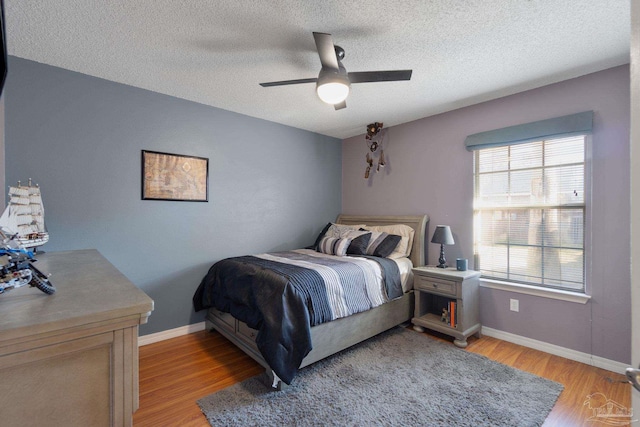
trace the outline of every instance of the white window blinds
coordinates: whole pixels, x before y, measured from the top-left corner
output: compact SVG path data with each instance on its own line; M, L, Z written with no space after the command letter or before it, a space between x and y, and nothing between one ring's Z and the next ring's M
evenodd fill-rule
M505 145L499 144L491 148L475 149L474 170L475 183L474 222L476 268L480 269L484 277L575 291L584 291L585 251L584 245L585 225L585 135L581 135Z

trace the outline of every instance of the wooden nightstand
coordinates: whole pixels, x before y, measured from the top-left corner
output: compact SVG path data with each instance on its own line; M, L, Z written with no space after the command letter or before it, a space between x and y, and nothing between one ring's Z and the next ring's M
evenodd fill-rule
M413 268L414 278L415 304L415 312L412 322L416 331L422 332L426 328L455 337L454 344L463 348L467 346L467 338L475 333L480 338L481 326L479 319L479 284L480 272L470 270L464 271L458 271L454 268L441 269L436 267L427 266ZM443 309L449 311L448 315L443 316Z

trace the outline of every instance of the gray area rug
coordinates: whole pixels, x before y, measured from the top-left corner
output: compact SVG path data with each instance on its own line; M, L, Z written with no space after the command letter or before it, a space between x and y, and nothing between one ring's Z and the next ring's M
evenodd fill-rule
M212 426L254 425L265 426L285 425L304 426L540 426L550 412L563 388L560 384L501 364L482 356L459 349L452 344L436 341L420 333L401 328L395 328L356 346L301 370L291 386L282 392L268 390L260 378L255 377L217 392L198 401L200 407Z

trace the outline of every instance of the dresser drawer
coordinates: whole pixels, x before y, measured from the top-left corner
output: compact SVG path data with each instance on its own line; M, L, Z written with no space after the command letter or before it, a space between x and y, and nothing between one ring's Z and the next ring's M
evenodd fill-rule
M224 312L214 308L210 310L213 315L215 321L219 324L228 327L231 331L235 331L235 318L229 313Z
M456 282L442 279L438 279L416 275L414 281L414 288L421 290L434 291L443 294L454 296L456 296Z
M250 339L251 341L255 341L258 331L249 327L243 322L238 322L238 333L243 337Z

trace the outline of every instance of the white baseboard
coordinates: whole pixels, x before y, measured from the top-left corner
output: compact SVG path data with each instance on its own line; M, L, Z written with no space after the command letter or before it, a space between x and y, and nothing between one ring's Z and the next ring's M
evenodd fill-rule
M541 351L600 368L611 371L616 373L623 374L629 365L608 359L559 346L529 338L483 326L481 330L482 334L537 350Z
M613 372L623 374L628 366L627 364L596 356L570 349L552 344L483 326L482 329L482 334L537 350L552 354L589 365L604 369ZM205 321L184 326L169 330L142 336L138 338L138 345L142 346L204 330L205 328Z
M138 345L142 346L154 343L168 339L177 337L200 331L205 330L205 321L197 323L188 325L180 327L151 334L140 336L138 339Z

